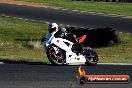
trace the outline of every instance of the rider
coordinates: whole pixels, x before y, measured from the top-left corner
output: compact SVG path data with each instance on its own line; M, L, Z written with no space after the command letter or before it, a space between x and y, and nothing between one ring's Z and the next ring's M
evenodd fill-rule
M57 24L55 23L50 23L48 26L48 28L49 32L44 40L44 43L45 47L49 47L48 46L51 42L54 37L63 36L63 34L65 34L67 32L65 28L59 28ZM82 51L80 49L82 48L78 42L76 40L76 35L69 33L71 34L66 36L70 37L70 40L75 43L75 45L74 43L76 50L77 48L77 52L75 53L79 54L79 51ZM42 40L42 42L43 42L43 41ZM79 45L79 46L78 47L78 45Z
M48 46L54 37L58 37L58 36L62 35L62 33L66 32L66 29L64 28L61 29L60 26L59 28L57 23L50 23L48 26L48 30L49 32L46 37L47 38L44 38L40 41L44 42L45 47L49 47Z
M58 31L58 25L55 23L50 23L48 26L48 30L49 32L46 37L44 43L45 47L49 47L48 46L53 38L54 38L54 34Z

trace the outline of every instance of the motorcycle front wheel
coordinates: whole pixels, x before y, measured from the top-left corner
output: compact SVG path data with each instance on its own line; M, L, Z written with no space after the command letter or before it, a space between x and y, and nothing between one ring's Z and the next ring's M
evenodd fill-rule
M55 45L53 43L51 46L50 44L48 48L47 49L47 53L46 51L47 55L47 56L49 60L51 63L51 64L56 65L64 65L65 63L65 52L61 49Z

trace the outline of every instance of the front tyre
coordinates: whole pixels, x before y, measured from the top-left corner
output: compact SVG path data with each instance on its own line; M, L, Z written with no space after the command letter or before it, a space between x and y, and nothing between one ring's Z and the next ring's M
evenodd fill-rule
M55 45L53 44L52 44L48 46L47 50L46 54L47 52L47 56L49 60L51 63L51 64L56 65L64 65L65 63L65 52L61 49Z
M93 66L97 65L99 58L98 60L98 55L97 54L93 49L89 48L85 48L84 51L84 55L86 59L86 63L84 64L88 65Z

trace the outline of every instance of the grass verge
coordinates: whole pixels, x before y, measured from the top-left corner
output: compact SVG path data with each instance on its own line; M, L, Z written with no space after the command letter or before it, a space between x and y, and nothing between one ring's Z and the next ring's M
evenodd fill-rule
M40 40L47 32L47 24L43 23L29 21L21 19L13 18L15 17L10 17L0 16L0 61L15 62L34 62L45 63L49 62L46 56L45 51L42 46L40 42ZM122 43L118 45L113 45L108 47L96 48L95 50L98 52L100 61L102 63L132 63L132 53L131 55L132 49L132 34L120 33L119 34L122 40Z
M112 2L97 2L83 1L79 1L63 0L19 0L19 1L34 2L40 3L44 3L49 6L53 6L66 8L80 10L92 12L103 13L112 14L116 14L123 15L132 16L132 3L126 3L114 2L116 3Z
M16 18L10 17L0 16L0 61L24 62L48 62L48 58L47 60L45 53L44 55L44 50L41 45L39 40L46 34L47 30L47 24L43 23L29 21L21 20Z

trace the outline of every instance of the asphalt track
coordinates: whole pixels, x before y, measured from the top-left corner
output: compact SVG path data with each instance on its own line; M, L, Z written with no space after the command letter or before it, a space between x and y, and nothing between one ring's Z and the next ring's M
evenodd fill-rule
M1 64L0 67L0 88L132 88L132 83L126 84L88 84L80 85L76 80L76 68L79 66L54 66L43 64ZM10 15L31 19L43 21L54 22L66 24L95 28L96 27L101 27L110 26L118 30L119 31L132 32L132 20L127 18L118 17L104 16L86 13L75 12L66 10L61 10L49 8L38 8L25 6L21 6L5 4L0 4L0 14ZM132 78L132 65L100 65L96 66L91 66L85 67L87 73L90 74L129 74Z
M84 12L85 13L83 13L79 11L64 10L58 9L49 8L37 7L22 6L7 4L2 4L1 2L0 7L0 14L10 15L31 19L43 21L54 22L60 23L62 24L75 25L83 27L88 27L92 28L103 27L109 26L118 31L124 32L128 32L131 33L132 31L132 18L130 19L124 16L112 16L106 15L92 14Z
M105 84L88 84L80 85L79 82L76 81L76 68L77 70L78 66L55 66L40 64L42 65L28 64L2 64L4 65L0 65L0 88L132 88L132 83L124 84L111 84L113 83ZM121 65L100 65L91 67L93 66L84 67L88 75L89 74L128 74L132 76L132 65L125 66Z

